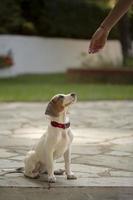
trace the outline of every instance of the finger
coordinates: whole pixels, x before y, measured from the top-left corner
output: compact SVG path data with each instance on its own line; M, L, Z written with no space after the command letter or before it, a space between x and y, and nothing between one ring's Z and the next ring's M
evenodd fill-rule
M102 49L103 47L103 45L95 45L95 47L91 48L89 48L89 53L95 53Z
M103 47L103 45L99 44L95 41L96 42L92 41L90 44L88 53L92 53L97 51L98 50L102 49Z
M93 38L90 42L89 48L92 49L93 45Z
M99 48L97 49L93 49L89 50L89 54L92 54L97 53L101 50Z
M94 50L93 52L94 53L92 54L97 53L101 50L99 48L98 50Z
M90 54L95 45L95 40L94 42L93 37L90 42L89 49L88 53L89 52Z
M93 49L89 49L89 54L98 52L100 49L99 48L95 48Z
M89 48L88 53L93 53L93 52L96 48L95 49L93 45L92 44Z

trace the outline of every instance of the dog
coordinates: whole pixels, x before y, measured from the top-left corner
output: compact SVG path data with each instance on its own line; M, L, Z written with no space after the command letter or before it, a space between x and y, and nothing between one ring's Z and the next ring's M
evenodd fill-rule
M77 98L76 94L72 93L66 95L62 94L58 94L53 97L48 104L46 108L45 115L49 116L50 122L47 129L46 133L42 135L42 136L34 149L28 152L24 160L24 172L25 176L29 177L34 178L38 177L41 173L47 172L48 176L48 182L56 182L56 178L54 174L54 161L62 156L64 156L65 168L65 172L68 180L69 179L75 179L77 178L71 170L71 145L73 138L72 130L71 130L70 126L69 115L68 110L70 106L71 105L76 102Z

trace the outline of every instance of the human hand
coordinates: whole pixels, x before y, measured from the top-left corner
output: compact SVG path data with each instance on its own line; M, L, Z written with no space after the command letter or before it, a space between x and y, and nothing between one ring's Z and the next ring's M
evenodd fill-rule
M109 31L102 27L99 27L93 35L91 40L90 43L89 49L89 53L96 53L101 49L103 48L106 42L108 37Z

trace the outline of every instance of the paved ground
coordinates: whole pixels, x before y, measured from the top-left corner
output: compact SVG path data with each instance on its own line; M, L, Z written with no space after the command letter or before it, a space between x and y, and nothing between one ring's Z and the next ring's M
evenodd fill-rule
M99 102L94 102L78 103L71 109L71 122L75 135L72 150L72 169L78 177L78 180L69 181L63 176L57 177L57 183L49 185L46 181L46 177L43 176L39 179L33 180L25 178L21 173L11 173L15 168L23 166L23 158L26 153L35 143L45 130L47 126L48 122L45 118L44 113L46 104L38 103L4 103L0 104L0 200L12 200L17 199L24 200L45 199L43 198L50 199L50 198L67 200L69 199L76 200L80 199L87 200L133 200L133 102L129 101L124 101L110 102L103 101ZM63 166L63 160L62 158L57 161L56 168L59 168Z

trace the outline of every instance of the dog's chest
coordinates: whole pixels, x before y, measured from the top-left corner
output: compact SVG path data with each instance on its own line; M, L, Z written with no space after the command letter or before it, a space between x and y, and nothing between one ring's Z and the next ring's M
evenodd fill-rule
M62 131L58 136L58 140L57 144L55 148L54 154L54 158L56 159L62 156L68 148L71 142L70 136L68 132L64 131Z

